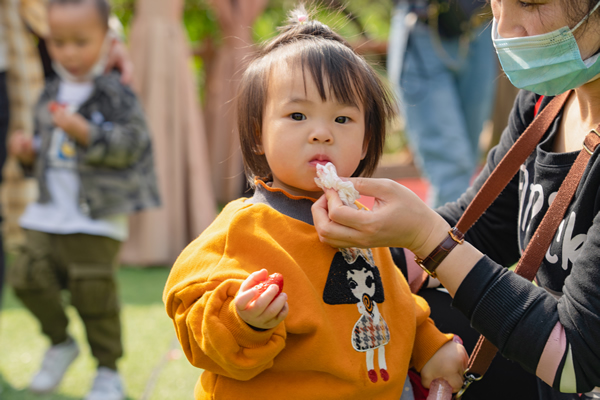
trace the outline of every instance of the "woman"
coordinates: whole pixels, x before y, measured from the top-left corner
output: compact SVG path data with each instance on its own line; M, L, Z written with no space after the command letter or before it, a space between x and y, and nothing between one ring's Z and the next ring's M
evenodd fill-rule
M470 320L471 325L497 346L502 354L537 375L539 399L579 399L577 394L600 390L600 367L600 290L600 216L595 218L600 206L600 163L597 150L593 155L555 237L542 262L534 285L504 268L515 264L527 245L581 149L584 137L600 124L600 72L600 4L599 0L536 0L532 2L513 0L491 0L494 19L493 38L503 69L516 87L528 89L520 92L499 145L490 152L486 166L471 188L456 202L433 211L408 189L389 180L352 179L360 194L377 196L372 212L360 212L343 206L335 193L329 192L313 206L313 216L322 241L336 247L362 246L367 247L390 246L407 248L423 260L444 240L493 169L534 118L537 106L542 110L554 96L574 88L561 111L520 170L490 207L465 236L465 242L454 247L436 270L438 278L453 298L453 305Z

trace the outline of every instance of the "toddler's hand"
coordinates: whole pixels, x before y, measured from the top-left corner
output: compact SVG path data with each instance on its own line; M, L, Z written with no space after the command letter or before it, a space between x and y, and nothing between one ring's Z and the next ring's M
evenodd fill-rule
M78 113L72 113L67 110L66 107L51 107L50 109L52 114L53 122L56 126L60 128L72 138L86 147L88 143L89 127L89 122Z
M289 310L287 302L287 295L283 292L277 295L279 288L275 285L271 285L266 291L259 295L255 286L268 278L268 273L265 268L250 275L242 284L234 301L238 315L249 325L255 328L262 329L270 329L275 327L286 318Z
M14 132L10 136L8 146L9 155L10 154L16 157L20 161L25 164L30 164L34 162L35 156L35 152L33 148L33 142L32 138L26 136L23 131L19 130Z
M463 374L468 364L468 355L463 345L450 340L442 346L430 359L421 370L421 383L427 388L429 388L432 380L439 378L445 379L452 387L454 393L461 389L463 382Z

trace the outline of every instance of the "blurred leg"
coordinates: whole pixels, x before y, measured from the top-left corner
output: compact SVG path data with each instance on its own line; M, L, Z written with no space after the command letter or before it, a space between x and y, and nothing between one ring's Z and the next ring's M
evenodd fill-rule
M121 328L116 278L117 256L121 242L105 237L81 234L61 235L57 246L61 261L68 269L68 288L71 293L71 303L77 310L85 325L88 342L93 356L98 360L98 366L116 370L116 362L122 355Z
M8 278L11 285L14 289L16 295L26 307L40 322L42 332L49 337L53 346L64 342L68 339L67 328L68 322L61 294L62 285L59 271L51 256L54 246L50 234L35 231L25 230L26 241L24 245L10 269Z
M2 170L6 157L6 142L8 130L9 114L9 105L6 82L6 72L0 72L0 185L2 181ZM5 259L3 241L1 226L2 220L2 211L0 208L0 308L2 304L5 270Z
M406 122L406 133L417 164L431 184L430 206L437 206L457 199L468 187L477 162L473 157L458 89L456 73L448 67L446 61L435 48L429 28L422 24L417 24L410 34L403 60L399 92L401 110ZM458 53L458 40L442 40L446 53L452 58L456 58Z
M467 135L472 151L472 156L477 162L480 158L479 145L479 139L485 122L491 119L498 77L497 60L490 34L490 25L479 28L470 44L467 61L458 76L458 88L462 110L465 120Z

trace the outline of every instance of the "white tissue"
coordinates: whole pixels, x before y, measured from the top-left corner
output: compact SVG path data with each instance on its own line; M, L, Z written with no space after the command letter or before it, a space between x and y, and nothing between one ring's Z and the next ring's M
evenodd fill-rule
M337 174L335 166L330 161L325 165L317 164L317 178L315 178L315 183L322 189L333 189L337 191L340 198L344 205L356 208L355 202L360 196L359 192L354 187L351 181L343 181Z

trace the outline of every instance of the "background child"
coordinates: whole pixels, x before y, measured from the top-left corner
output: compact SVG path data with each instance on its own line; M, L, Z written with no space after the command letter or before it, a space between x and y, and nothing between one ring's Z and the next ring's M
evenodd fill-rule
M192 364L205 370L195 389L195 398L294 399L399 399L403 394L409 365L421 371L425 386L435 377L444 377L458 390L466 362L466 351L435 328L425 300L411 295L408 285L394 264L387 248L358 251L354 260L347 261L339 250L321 243L312 224L311 205L322 193L315 183L316 165L333 162L340 176L372 174L382 153L386 123L394 112L388 93L371 67L338 35L321 23L309 20L303 9L298 9L282 32L255 56L242 79L238 100L238 126L248 178L255 179L255 196L230 202L207 230L181 253L172 270L163 297L186 355ZM254 286L275 272L283 274L285 292L278 294L277 285L271 285L261 296Z
M13 133L9 144L10 150L25 166L30 168L39 183L39 200L29 205L20 220L21 227L25 228L26 242L9 273L9 279L18 297L40 322L42 331L52 342L44 357L41 368L30 383L30 390L39 393L51 392L59 385L68 367L79 354L78 346L67 332L68 322L60 292L66 288L70 293L71 304L76 308L84 323L91 352L98 362L98 372L87 400L125 399L125 394L116 363L122 354L121 331L115 275L119 246L128 235L127 214L132 212L159 205L158 189L153 167L151 140L141 107L131 90L120 83L118 72L102 75L106 53L111 39L108 34L109 3L105 0L50 0L48 12L50 34L47 44L58 77L48 81L35 110L35 136L33 140L26 138L21 131Z

